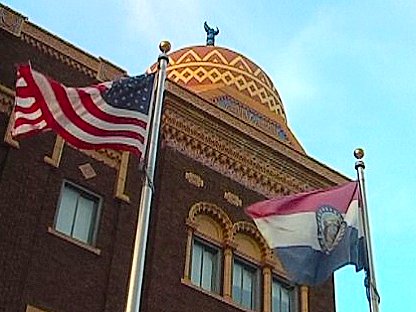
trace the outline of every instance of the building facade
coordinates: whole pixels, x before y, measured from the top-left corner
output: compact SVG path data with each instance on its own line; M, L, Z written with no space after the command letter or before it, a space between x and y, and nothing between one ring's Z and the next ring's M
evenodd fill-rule
M333 278L321 286L312 288L291 284L277 256L273 254L254 225L244 213L245 206L262 199L346 183L347 178L308 156L288 126L283 104L275 87L264 71L246 57L229 49L213 46L193 46L170 53L162 120L162 136L159 148L145 269L141 310L146 312L169 311L205 311L322 312L335 311ZM0 145L0 311L112 312L124 310L126 300L143 173L138 159L128 153L110 150L86 151L75 149L51 131L17 141L11 138L16 64L29 62L33 68L69 86L82 86L123 76L126 72L102 58L96 58L33 24L25 17L7 7L0 5L0 132L2 139Z

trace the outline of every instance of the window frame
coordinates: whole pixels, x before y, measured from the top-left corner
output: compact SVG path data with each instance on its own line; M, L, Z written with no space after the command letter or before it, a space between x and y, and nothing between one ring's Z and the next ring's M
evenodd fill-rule
M53 230L71 239L86 245L95 247L97 239L98 234L98 230L100 222L103 199L102 196L98 195L97 193L93 192L86 188L68 180L64 179L62 182L60 189L60 192L54 218L53 225ZM61 209L61 205L65 190L68 185L70 189L77 191L78 195L90 200L94 202L95 210L93 220L89 226L93 226L92 232L89 236L91 237L87 240L82 240L77 238L70 234L64 232L57 228L57 224L59 213Z
M233 258L231 272L231 297L234 303L241 307L245 309L249 309L251 311L260 311L261 309L263 297L262 278L262 273L261 275L262 269L257 265L247 260L243 257L234 253ZM252 292L252 303L253 303L251 307L246 307L241 303L236 301L234 297L234 268L236 262L240 264L244 269L244 267L253 273L253 276L255 280L253 284L254 288Z
M271 286L270 293L270 301L271 299L270 308L271 312L280 312L280 307L278 311L274 311L273 308L274 308L273 303L273 289L274 283L279 283L280 287L285 289L289 291L289 312L293 312L298 311L297 308L298 307L297 302L297 287L284 280L284 279L275 274L273 274L271 279L270 288Z
M189 275L189 279L192 284L193 285L206 291L216 294L221 295L222 291L223 267L223 251L221 247L216 245L209 241L193 234L190 255ZM202 274L201 276L201 281L200 285L195 283L192 278L193 263L194 257L193 258L195 242L200 246L201 246L203 250L214 251L216 252L215 258L215 276L211 277L211 285L214 285L214 288L208 289L202 287ZM203 263L200 268L202 273L203 269Z

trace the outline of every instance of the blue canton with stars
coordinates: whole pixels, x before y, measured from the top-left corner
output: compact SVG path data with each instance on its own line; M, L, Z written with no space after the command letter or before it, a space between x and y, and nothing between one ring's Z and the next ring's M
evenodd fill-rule
M110 105L116 108L131 110L139 112L148 115L152 93L155 74L143 74L143 75L132 77L122 78L113 82L111 88L103 92L102 95L103 99Z

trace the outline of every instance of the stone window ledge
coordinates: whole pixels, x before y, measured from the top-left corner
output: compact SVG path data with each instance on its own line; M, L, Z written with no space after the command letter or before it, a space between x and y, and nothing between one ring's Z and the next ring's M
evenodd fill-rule
M224 297L219 294L213 293L203 289L191 283L192 282L181 277L181 283L186 286L200 292L205 295L209 296L227 304L241 311L246 312L258 312L258 311L247 309L243 307L232 301L232 299L228 299Z
M97 255L99 255L101 254L101 250L85 243L75 239L60 232L49 226L48 229L48 233L49 233L57 237L75 245L84 249Z

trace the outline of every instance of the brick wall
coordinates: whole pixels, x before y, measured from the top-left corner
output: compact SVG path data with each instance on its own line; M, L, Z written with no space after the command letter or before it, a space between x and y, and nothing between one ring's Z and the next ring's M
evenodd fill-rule
M19 150L0 142L0 311L24 311L27 303L49 311L66 312L123 311L126 298L126 293L140 192L141 178L137 160L131 157L125 192L131 197L131 204L114 199L113 195L116 171L103 164L67 146L64 150L60 168L54 168L44 162L43 157L51 154L55 139L52 133L44 134L21 141ZM201 201L210 202L224 209L233 221L248 220L241 207L233 206L224 199L224 191L239 195L245 205L263 199L263 197L169 148L163 148L160 153L156 184L157 191L152 211L144 284L143 311L242 311L236 307L181 283L183 275L187 234L185 220L192 205ZM99 255L48 232L48 227L52 226L63 179L67 179L102 196L104 200L96 246L101 251ZM54 78L69 85L86 85L93 82L92 78L81 73L22 41L16 37L0 29L0 84L13 88L15 77L15 65L30 60L33 67ZM334 311L333 282L329 281L324 286L310 290L310 312ZM184 175L187 170L202 176L205 184L202 190L186 182ZM91 164L98 175L93 179L85 180L77 166L87 163ZM0 134L3 139L8 117L0 112Z
M230 191L239 196L243 202L243 207L253 202L263 199L261 195L247 189L235 182L211 170L167 147L161 154L157 186L159 191L155 200L150 229L150 243L148 247L147 260L144 289L143 311L150 312L166 311L168 306L170 311L195 311L197 306L199 311L241 311L243 310L188 286L180 282L184 272L187 235L185 220L192 205L202 201L212 203L222 208L230 217L233 223L242 220L250 220L244 213L243 208L232 205L224 199L224 191ZM324 285L311 291L310 302L310 312L330 312L335 310L331 280ZM204 181L204 187L200 188L193 186L186 181L184 175L187 170L200 175Z
M0 114L0 261L0 311L24 311L26 304L32 304L37 307L52 311L82 312L87 311L123 311L131 261L131 254L139 196L138 188L141 180L137 160L131 159L126 191L133 201L129 204L112 198L117 171L65 145L60 167L55 168L45 163L43 157L51 154L56 136L50 132L20 141L20 149L12 148L2 141L9 116ZM101 251L99 255L48 232L48 227L52 226L58 201L61 186L64 179L74 182L103 197L103 203L96 246ZM0 83L12 89L15 81L15 65L30 60L33 67L52 77L69 85L87 85L94 80L70 67L26 44L17 37L0 30ZM97 177L87 180L83 177L78 166L89 162L97 173Z

